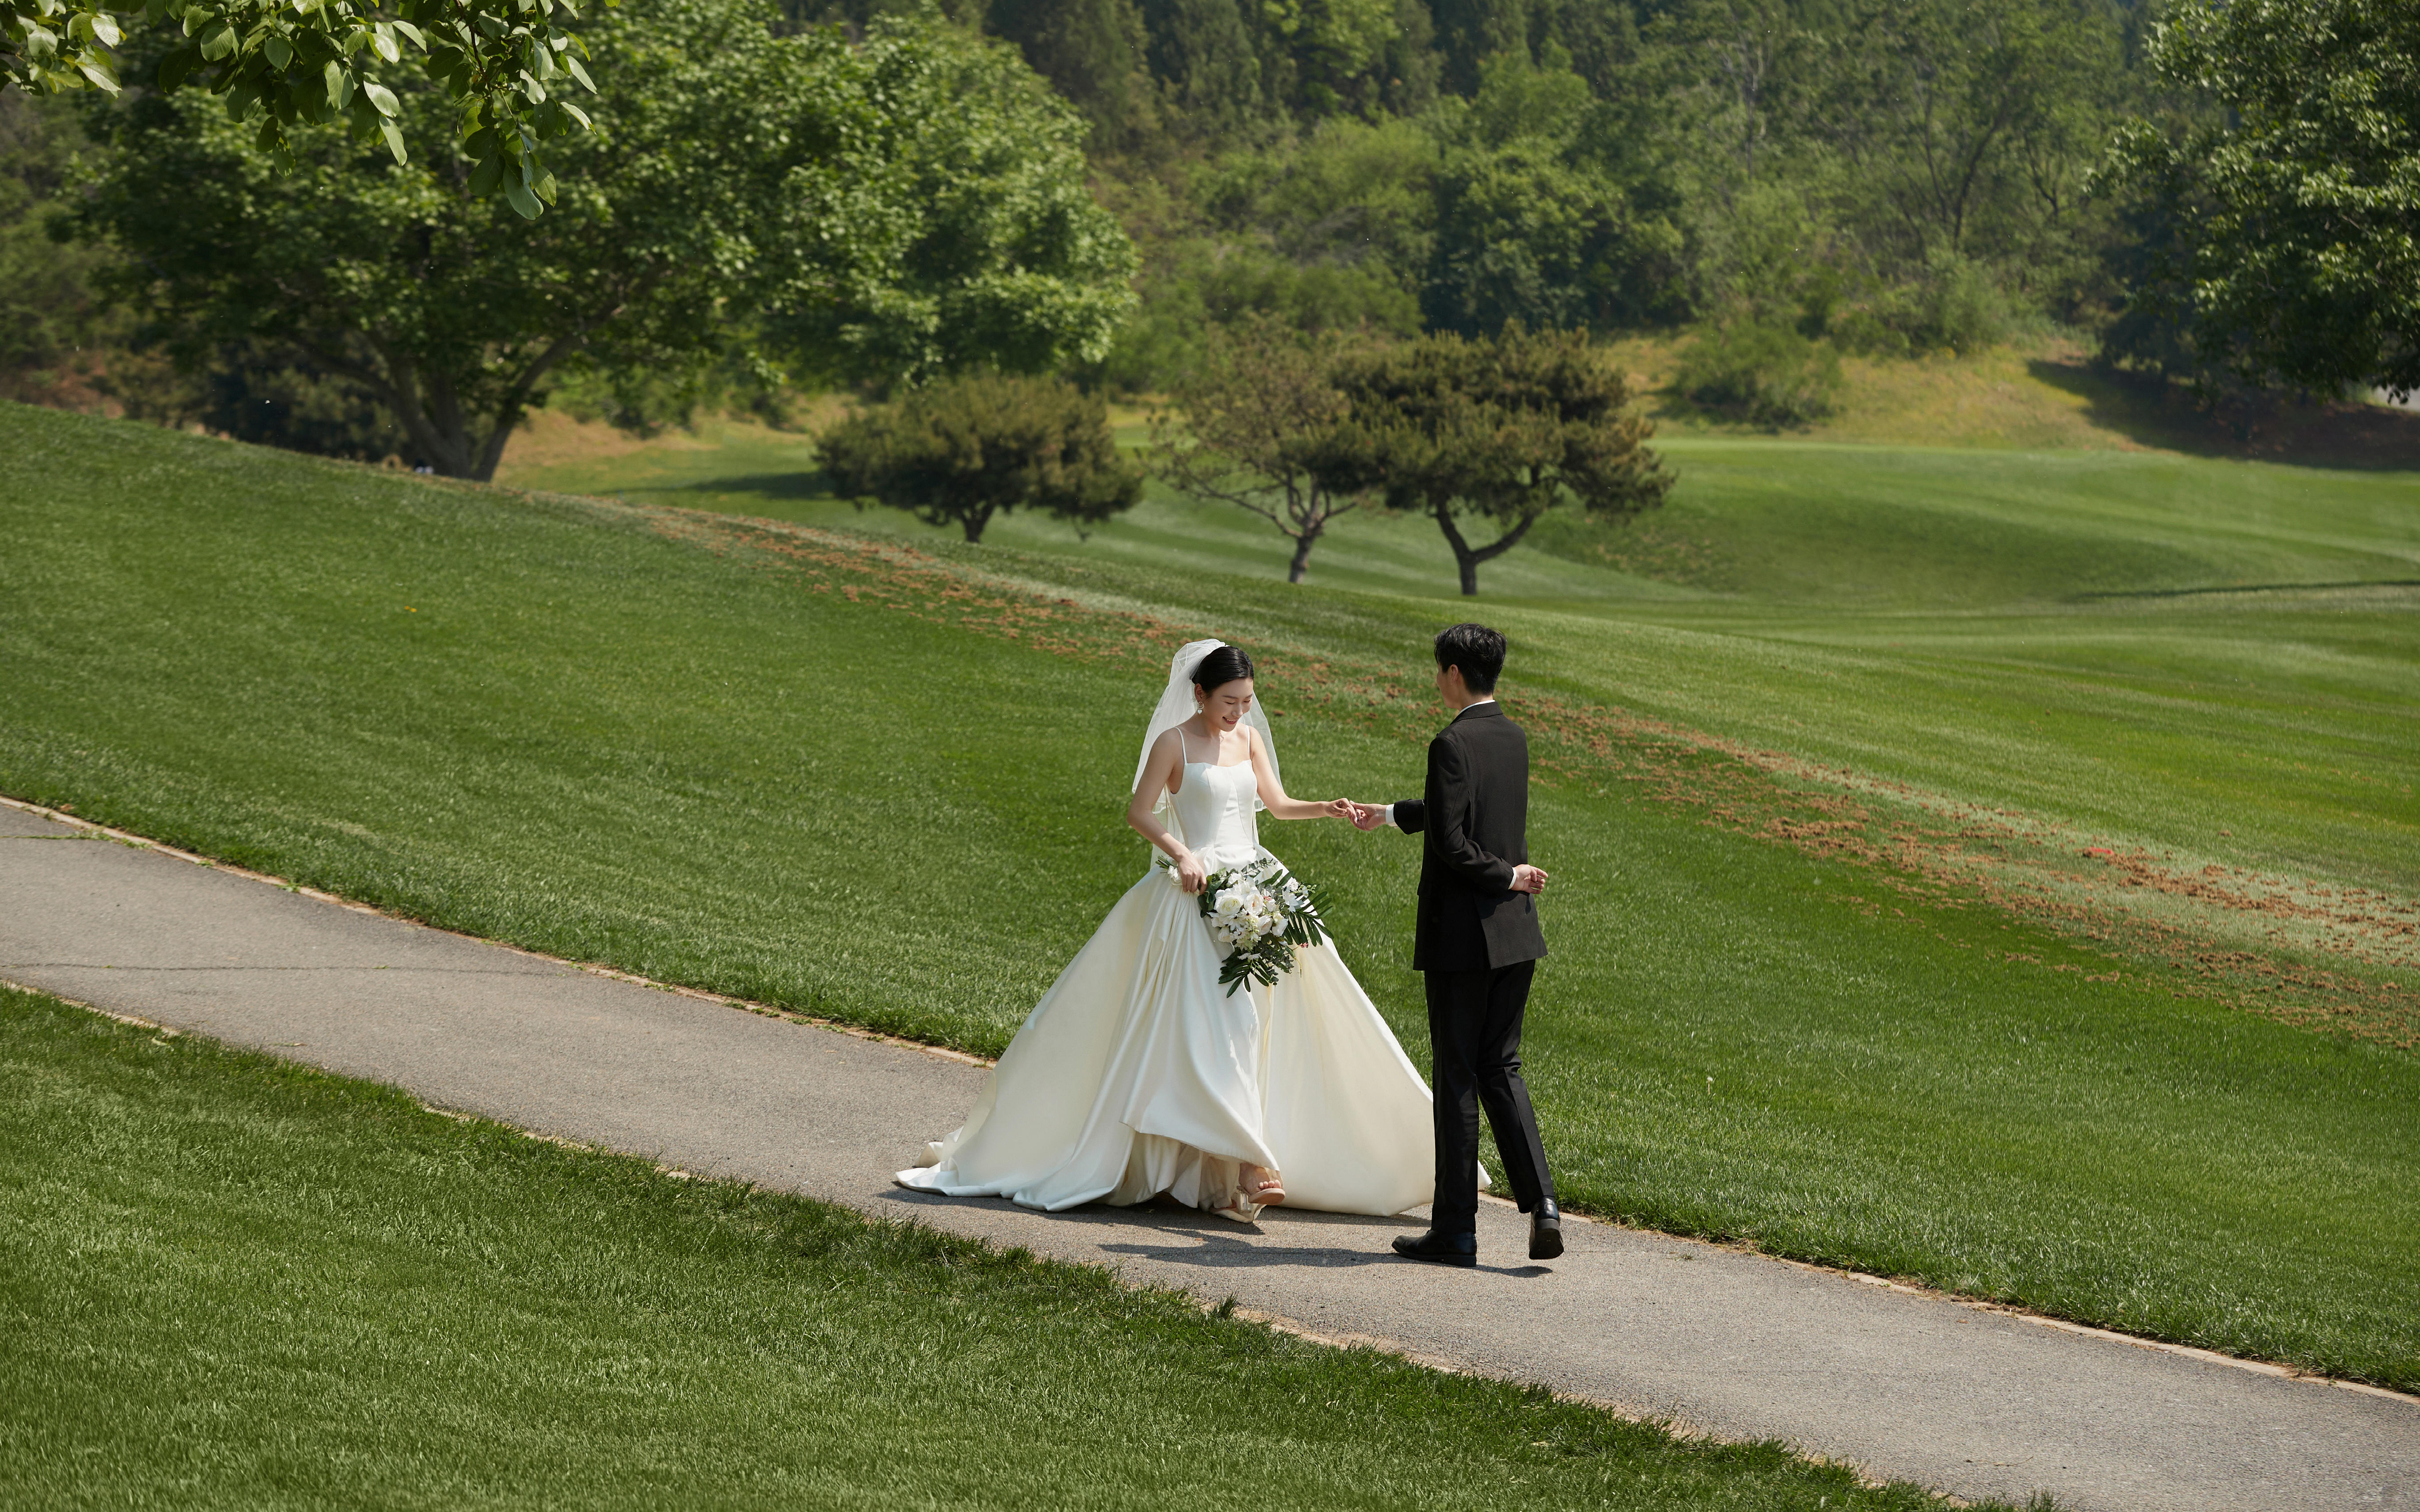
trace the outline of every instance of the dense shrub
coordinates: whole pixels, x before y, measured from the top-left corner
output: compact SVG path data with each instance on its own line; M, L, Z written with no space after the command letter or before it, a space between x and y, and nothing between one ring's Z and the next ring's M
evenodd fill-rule
M2019 316L1998 276L1986 264L1952 254L1940 253L1929 259L1916 278L1884 289L1870 302L1831 321L1828 332L1836 343L1853 350L1890 355L1915 355L1940 350L1955 354L1978 351L2007 338Z
M1748 320L1709 330L1683 352L1673 384L1674 391L1699 408L1773 428L1806 424L1830 414L1840 382L1838 353L1829 343L1814 341L1788 327Z
M1101 398L1085 395L1062 378L977 373L939 381L834 425L820 440L820 459L841 497L908 510L931 525L957 524L970 543L978 542L993 515L1019 508L1039 509L1081 526L1129 509L1140 498L1142 472L1118 454Z

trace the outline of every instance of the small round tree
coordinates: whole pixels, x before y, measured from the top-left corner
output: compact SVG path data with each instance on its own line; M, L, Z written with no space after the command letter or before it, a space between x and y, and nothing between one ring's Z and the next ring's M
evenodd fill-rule
M1104 402L1059 378L985 373L945 378L837 424L819 442L820 459L840 496L910 511L930 525L958 524L969 543L978 543L994 515L1019 508L1038 509L1081 527L1131 508L1141 497L1142 472L1117 454Z

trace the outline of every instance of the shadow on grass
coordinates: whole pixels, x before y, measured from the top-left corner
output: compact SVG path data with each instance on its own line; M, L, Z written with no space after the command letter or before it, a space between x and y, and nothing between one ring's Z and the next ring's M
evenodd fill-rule
M2034 359L2026 366L2037 381L2086 400L2086 419L2145 446L2204 456L2246 459L2357 471L2420 471L2420 412L2350 402L2306 403L2284 394L2265 394L2217 409L2202 407L2183 386L2160 378L2098 371L2086 363Z
M2065 601L2075 603L2276 594L2311 594L2369 589L2420 588L2420 579L2398 579L2326 581L2261 583L2172 589L2155 589L2079 593L2069 595Z

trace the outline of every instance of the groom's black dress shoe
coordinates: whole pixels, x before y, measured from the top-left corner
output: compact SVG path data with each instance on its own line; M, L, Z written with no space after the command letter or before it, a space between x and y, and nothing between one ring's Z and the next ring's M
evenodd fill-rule
M1565 1250L1559 1225L1559 1211L1554 1199L1546 1198L1540 1201L1530 1214L1531 1221L1528 1257L1533 1260L1550 1260L1559 1257Z
M1466 1268L1476 1267L1476 1234L1443 1235L1433 1229L1417 1238L1398 1237L1392 1240L1392 1247L1397 1254L1418 1260Z

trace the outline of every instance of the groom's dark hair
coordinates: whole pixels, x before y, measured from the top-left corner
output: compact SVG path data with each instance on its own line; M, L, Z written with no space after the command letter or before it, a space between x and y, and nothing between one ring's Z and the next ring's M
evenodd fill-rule
M1439 632L1435 640L1435 654L1438 668L1460 667L1466 687L1476 693L1493 692L1507 655L1507 640L1497 631L1477 624L1464 623Z

